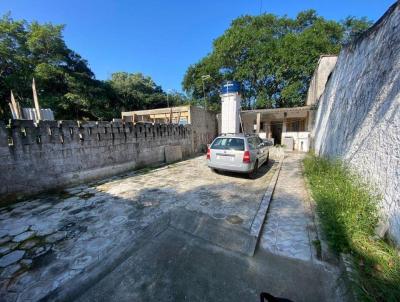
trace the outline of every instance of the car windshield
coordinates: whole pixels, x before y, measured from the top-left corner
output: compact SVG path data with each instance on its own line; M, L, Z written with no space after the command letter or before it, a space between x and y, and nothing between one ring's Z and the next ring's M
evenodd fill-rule
M244 151L244 140L239 138L217 138L214 142L211 147L211 149L224 150L231 150Z

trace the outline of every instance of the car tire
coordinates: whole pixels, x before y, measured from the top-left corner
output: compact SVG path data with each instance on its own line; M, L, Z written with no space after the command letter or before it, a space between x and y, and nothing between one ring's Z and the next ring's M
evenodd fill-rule
M212 172L217 174L220 172L218 170L214 168L210 168Z
M248 174L250 175L248 175L250 179L255 179L257 177L258 169L258 160L255 161L257 162L255 162L253 170Z

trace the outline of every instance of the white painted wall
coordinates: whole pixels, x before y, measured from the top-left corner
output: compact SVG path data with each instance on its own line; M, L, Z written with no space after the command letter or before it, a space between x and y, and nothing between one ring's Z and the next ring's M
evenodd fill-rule
M381 206L383 217L384 226L395 241L400 245L400 46L400 5L397 1L380 20L362 37L354 43L344 48L341 52L332 75L321 98L316 116L315 125L312 135L314 139L314 147L317 154L330 157L340 157L346 161L364 178L376 186L383 198Z
M240 115L241 98L240 94L236 93L227 93L221 95L221 133L239 133L240 126L239 113Z
M335 66L337 61L337 56L333 55L322 55L319 60L317 67L314 73L310 83L307 95L306 105L309 106L316 104L319 99L324 91L328 78Z
M282 137L281 141L284 142L284 138L290 137L293 138L294 142L294 150L300 151L303 152L307 152L309 151L310 139L310 132L284 132L283 134L282 132Z

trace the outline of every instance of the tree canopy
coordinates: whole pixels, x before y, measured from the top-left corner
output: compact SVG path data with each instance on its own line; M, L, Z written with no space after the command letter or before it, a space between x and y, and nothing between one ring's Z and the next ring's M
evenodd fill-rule
M29 23L24 20L14 21L9 14L5 14L0 20L0 117L6 118L10 116L6 100L10 99L10 90L13 90L15 97L25 106L32 107L32 92L31 88L32 78L35 79L41 107L54 109L58 119L100 119L109 120L115 117L120 117L121 110L128 110L147 109L179 104L187 101L181 94L175 93L168 95L150 78L138 73L115 72L108 81L97 81L87 62L78 54L67 47L62 34L64 25L41 24L34 22Z
M293 19L286 16L280 17L270 14L265 14L257 16L243 16L235 19L225 33L213 42L212 52L193 65L188 68L182 83L184 90L195 98L203 98L203 86L202 75L210 75L212 79L204 82L207 95L214 107L218 107L219 102L218 91L219 87L224 80L236 80L242 83L242 87L244 99L243 107L254 108L290 107L303 105L308 86L320 55L325 54L337 54L340 50L341 46L368 28L372 24L364 18L360 19L349 17L341 22L327 20L317 15L314 10L308 10L300 13Z
M109 120L120 115L121 111L148 109L185 104L203 104L203 75L211 75L204 83L209 105L212 109L218 109L219 103L218 88L224 80L238 80L243 84L244 106L260 108L270 107L297 106L303 104L308 84L320 54L337 54L344 43L348 42L372 24L364 18L360 19L349 17L342 22L330 21L318 16L315 11L310 10L299 13L295 19L267 14L256 16L244 16L236 19L221 37L214 40L212 52L195 64L189 67L183 80L183 88L189 97L177 92L167 93L149 77L139 73L116 72L106 81L97 80L87 61L66 45L63 36L64 26L13 19L7 14L0 18L0 118L10 118L10 112L7 104L11 90L24 107L32 107L31 78L35 78L41 107L53 109L58 119L90 119Z

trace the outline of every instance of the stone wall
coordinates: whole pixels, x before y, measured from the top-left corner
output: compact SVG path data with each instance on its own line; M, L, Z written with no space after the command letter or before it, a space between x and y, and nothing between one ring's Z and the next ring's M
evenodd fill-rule
M42 121L36 125L32 121L24 120L15 120L8 127L0 122L0 199L13 198L20 195L36 193L46 190L113 175L137 168L162 163L170 160L171 156L165 153L177 149L169 146L178 146L183 157L187 157L193 153L192 126L133 124L129 123L91 122L61 121Z
M353 43L343 48L339 56L337 63L319 103L313 134L315 151L318 155L341 158L348 162L364 178L376 186L383 197L382 212L384 217L382 230L388 230L391 237L400 244L400 5L397 1L374 26Z

